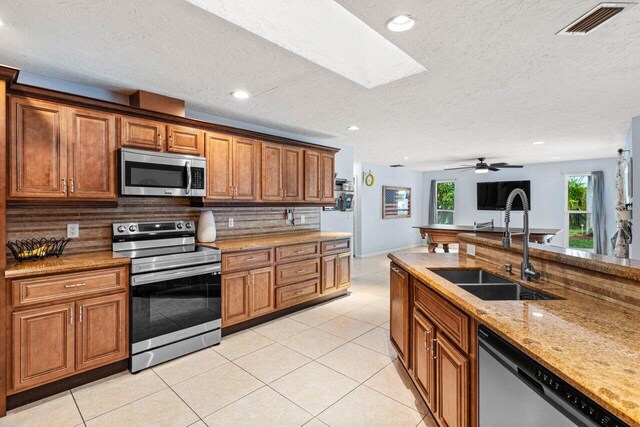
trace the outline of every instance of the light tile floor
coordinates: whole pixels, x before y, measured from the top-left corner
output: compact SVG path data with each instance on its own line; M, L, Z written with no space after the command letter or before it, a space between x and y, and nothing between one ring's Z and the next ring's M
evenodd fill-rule
M0 420L0 426L269 426L407 426L434 427L435 422L401 365L389 340L389 262L385 255L353 260L351 292L349 296L308 309L224 338L222 344L161 365L134 375L124 372L13 410ZM424 252L426 247L410 250Z

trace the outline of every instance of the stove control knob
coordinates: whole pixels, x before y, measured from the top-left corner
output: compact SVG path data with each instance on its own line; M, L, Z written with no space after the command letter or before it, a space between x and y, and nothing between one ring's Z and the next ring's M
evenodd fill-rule
M181 229L183 228L183 224L181 223L177 223L176 226L176 228L180 230Z
M189 222L185 224L186 228L189 229L192 227L192 224Z
M125 231L127 229L122 225L121 225L117 227L117 231L121 233Z
M130 225L129 227L129 231L132 232L136 231L136 226L134 225Z

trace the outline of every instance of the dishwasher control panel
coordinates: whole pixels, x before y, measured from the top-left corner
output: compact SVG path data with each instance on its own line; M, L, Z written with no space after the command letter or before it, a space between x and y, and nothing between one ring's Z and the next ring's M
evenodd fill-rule
M624 427L628 425L605 411L601 410L600 406L584 395L550 372L540 366L536 371L536 379L544 384L564 400L579 410L593 421L599 425L609 427Z

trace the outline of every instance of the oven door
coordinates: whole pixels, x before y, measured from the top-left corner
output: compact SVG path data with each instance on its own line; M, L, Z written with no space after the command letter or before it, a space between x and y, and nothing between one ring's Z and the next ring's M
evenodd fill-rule
M204 158L193 156L146 152L141 150L121 149L121 195L200 197L206 196L205 186L206 162Z
M167 271L136 275L131 278L131 315L130 322L132 355L221 328L221 276L219 264L206 265Z

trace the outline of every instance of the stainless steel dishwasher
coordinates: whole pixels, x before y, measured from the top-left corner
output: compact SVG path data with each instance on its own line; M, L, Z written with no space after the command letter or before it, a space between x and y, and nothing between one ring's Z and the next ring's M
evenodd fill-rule
M565 382L519 350L485 327L481 325L478 330L479 352L479 427L528 427L601 426L622 427L627 425L590 399Z

